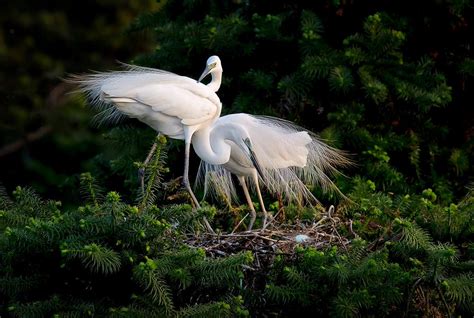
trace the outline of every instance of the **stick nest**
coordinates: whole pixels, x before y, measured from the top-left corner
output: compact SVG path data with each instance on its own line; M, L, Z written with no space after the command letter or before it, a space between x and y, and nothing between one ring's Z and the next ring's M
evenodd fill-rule
M189 235L185 242L188 246L204 249L209 257L221 257L230 255L245 251L252 251L255 261L252 270L257 270L267 266L272 263L274 256L279 255L284 255L289 257L293 257L297 246L312 247L319 249L323 249L332 246L337 246L346 250L351 240L340 235L338 230L343 227L348 228L355 237L358 237L352 230L352 226L351 222L343 222L337 217L333 216L334 208L332 205L327 212L323 213L321 218L313 223L303 222L293 225L277 223L274 219L268 223L265 228L251 231L241 232L225 234L211 234Z

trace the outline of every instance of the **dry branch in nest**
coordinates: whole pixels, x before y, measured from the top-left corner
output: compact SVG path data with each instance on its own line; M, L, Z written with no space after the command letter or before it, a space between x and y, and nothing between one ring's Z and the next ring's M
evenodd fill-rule
M323 249L330 246L337 246L346 250L350 243L349 239L340 235L338 230L343 226L347 226L354 237L358 236L352 230L352 224L341 222L340 218L334 216L334 206L331 206L328 211L322 214L322 218L312 223L306 223L300 222L294 225L282 224L276 224L275 218L263 229L257 229L250 232L242 232L226 234L211 234L191 235L186 239L185 243L192 247L204 249L209 257L221 257L230 255L245 251L252 251L255 261L252 268L246 268L250 270L258 270L271 263L275 255L284 255L292 258L295 253L295 248L298 246L313 247L317 249Z

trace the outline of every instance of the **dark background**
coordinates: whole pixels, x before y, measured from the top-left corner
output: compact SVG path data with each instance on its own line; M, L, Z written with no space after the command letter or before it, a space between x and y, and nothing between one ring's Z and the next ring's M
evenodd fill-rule
M151 49L150 37L144 32L128 33L127 28L138 14L160 7L153 1L12 1L2 2L0 18L0 178L9 191L17 185L30 185L41 193L57 196L64 191L70 191L75 185L75 175L88 169L89 161L101 150L101 131L89 124L93 114L79 98L66 94L72 89L61 80L70 73L82 73L95 70L117 69L116 61L129 62L132 57Z

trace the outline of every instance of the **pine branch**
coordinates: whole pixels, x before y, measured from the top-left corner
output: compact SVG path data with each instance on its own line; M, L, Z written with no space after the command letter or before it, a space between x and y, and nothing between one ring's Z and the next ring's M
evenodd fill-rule
M5 275L7 276L0 277L0 291L2 294L14 299L19 295L26 294L32 290L36 289L47 282L46 278L38 275L24 276L9 276Z
M354 82L353 77L351 71L347 67L341 66L337 66L332 69L329 76L328 80L331 91L346 93L354 86Z
M456 304L465 308L472 308L474 300L474 278L472 274L463 274L458 276L449 278L443 281L442 284L445 290L445 293L448 299Z
M303 33L303 37L315 37L310 35L311 30L314 34L320 34L324 32L324 26L321 20L314 12L307 10L302 10L301 15L301 28Z
M305 76L309 79L321 79L326 78L329 76L332 69L337 66L336 56L332 55L317 55L315 56L307 56L304 60L302 66Z
M80 189L81 193L85 199L90 200L91 203L96 207L98 207L100 201L101 203L103 196L103 190L98 186L94 177L88 172L86 173L82 173L80 176Z
M468 58L467 58L462 62L461 62L458 68L460 73L469 76L474 76L474 59Z
M333 312L336 316L341 317L354 317L358 315L359 311L357 307L352 301L352 300L345 295L341 295L336 298L333 302Z
M311 89L310 83L305 79L303 75L298 72L288 75L284 77L279 81L278 85L278 89L284 94L285 98L291 102L291 103L295 103L305 97Z
M174 310L171 291L169 287L157 270L157 265L153 260L149 259L145 262L142 262L134 268L133 273L134 278L137 282L147 293L150 297L152 301L162 306L168 315L172 314Z
M431 238L427 231L419 227L418 225L405 222L402 229L400 241L408 247L416 249L428 249L434 246Z
M166 142L166 138L162 135L156 136L156 141L157 147L156 147L149 164L145 167L143 167L145 170L147 183L145 192L138 198L141 202L140 205L140 209L142 210L151 204L156 200L156 193L161 184L162 180L161 176L164 171L167 171L164 167L166 158L166 152L164 148Z
M267 284L265 287L265 295L271 300L276 303L281 304L299 304L301 300L306 298L308 295L303 291L298 288L282 285L284 286L279 286L271 284Z
M11 207L13 203L12 201L8 195L6 190L2 183L0 181L0 209L7 209Z
M341 262L339 262L335 264L328 268L327 273L328 276L332 281L337 282L338 285L342 285L346 283L350 277L351 271L347 266L347 265Z
M249 264L252 260L252 254L249 252L229 256L221 259L206 259L204 262L197 264L194 270L196 275L200 280L200 284L207 287L213 286L218 287L229 286L235 286L243 276L243 272L242 265Z
M211 318L216 317L214 318L227 317L232 317L231 309L230 305L224 302L210 302L205 304L197 304L190 306L185 307L177 312L177 317L190 318L194 318L207 317Z
M10 314L14 317L25 318L30 318L45 317L50 316L59 308L60 304L60 300L57 296L53 296L50 298L45 300L26 303L16 303L9 307Z
M62 256L63 255L70 259L75 258L79 258L85 267L92 272L97 273L101 273L107 275L113 274L119 270L121 266L121 262L120 257L118 253L108 248L96 243L92 243L83 246L82 248L76 249L70 246L69 248L64 248L61 250Z

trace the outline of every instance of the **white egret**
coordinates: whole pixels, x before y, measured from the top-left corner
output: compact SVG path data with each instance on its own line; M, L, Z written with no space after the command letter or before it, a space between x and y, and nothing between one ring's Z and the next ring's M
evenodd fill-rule
M289 201L301 196L307 199L315 199L303 182L320 185L324 191L331 190L341 193L328 176L338 172L337 167L348 165L352 163L343 152L325 144L314 134L288 121L268 116L254 116L246 114L234 114L221 117L214 123L214 127L207 126L198 133L194 135L192 140L194 150L202 160L199 168L197 184L204 180L205 193L209 190L216 192L224 193L228 199L237 198L229 172L236 175L242 188L251 212L251 219L248 229L251 230L256 217L256 212L248 190L246 179L250 179L251 185L255 187L264 217L264 227L268 216L260 189L259 180L255 166L234 144L236 140L226 140L231 146L232 151L228 162L220 164L216 162L212 151L214 147L213 142L223 137L218 134L226 130L218 126L231 124L243 126L249 133L257 159L263 169L260 173L263 182L272 193L284 194ZM207 86L217 92L220 86L213 85L214 77ZM215 75L221 80L222 72L217 71ZM208 177L208 173L212 173L215 177L211 181ZM205 71L198 80L200 81L207 75Z
M220 116L222 104L215 92L219 89L221 82L222 68L220 60L217 56L212 56L207 60L206 67L201 78L211 74L213 79L207 86L190 78L174 74L166 71L149 68L127 65L125 70L74 76L70 77L71 82L79 85L79 91L85 92L93 105L107 108L103 114L105 120L114 120L121 114L137 119L145 123L157 131L175 139L185 139L185 162L183 178L183 182L196 205L200 206L189 184L189 159L190 145L193 134L200 129L210 125ZM110 113L110 103L114 106Z
M218 193L223 193L230 197L235 197L235 189L229 172L236 175L242 187L251 212L251 218L248 229L251 230L256 217L256 213L248 191L246 178L254 185L264 214L264 227L268 217L262 197L259 185L259 177L270 192L283 194L290 201L302 197L307 200L316 200L304 183L317 184L321 186L323 190L339 191L328 176L337 172L337 167L349 164L349 160L345 157L343 152L329 146L322 142L313 134L289 122L277 118L244 114L232 114L219 118L213 125L204 127L195 133L192 139L193 149L203 161L200 166L198 176L199 182L204 182L205 192L212 190ZM243 147L237 147L238 143L246 137L250 143L253 153L258 165L249 160L249 156L242 152ZM230 156L223 158L215 154L223 151L222 146L231 151ZM208 178L209 173L215 175L215 178ZM245 131L245 136L240 134Z

